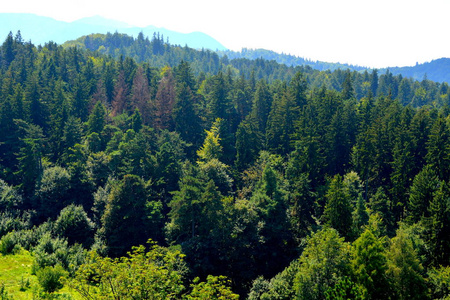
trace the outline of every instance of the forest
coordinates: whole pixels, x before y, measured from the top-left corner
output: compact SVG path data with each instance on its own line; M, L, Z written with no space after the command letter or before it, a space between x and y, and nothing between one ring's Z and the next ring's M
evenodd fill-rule
M169 44L161 35L132 37L120 34L90 35L60 46L52 42L37 46L23 40L20 33L8 35L0 48L0 259L31 253L31 272L39 285L21 284L22 293L32 290L34 299L450 299L450 90L448 84L430 81L426 77L419 81L385 71L315 70L309 67L289 66L262 59L230 59L212 52ZM11 286L0 282L0 299L13 299Z

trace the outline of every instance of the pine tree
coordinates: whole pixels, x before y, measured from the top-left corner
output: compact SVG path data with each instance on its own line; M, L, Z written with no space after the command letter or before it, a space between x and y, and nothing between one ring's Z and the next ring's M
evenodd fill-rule
M257 83L256 89L253 100L252 110L250 113L257 123L259 131L265 134L266 130L267 122L272 103L272 96L269 91L266 83L262 80Z
M236 159L235 164L238 170L243 170L250 166L254 162L262 148L262 142L263 138L261 133L258 129L256 122L250 115L246 119L239 124L236 134Z
M195 99L193 94L191 90L187 84L183 82L184 83L178 83L176 87L176 96L172 114L175 126L175 130L179 133L182 139L189 143L191 143L197 147L200 142L201 132L201 128L200 119L196 111L195 103Z
M102 217L102 224L101 233L105 236L109 254L113 256L117 256L124 255L132 246L143 245L150 237L157 241L160 237L160 222L161 218L160 211L161 207L159 202L151 201L148 198L148 191L142 179L134 175L126 175L112 190L108 197L104 213Z
M447 125L447 122L442 115L439 115L432 126L430 132L429 141L428 139L427 148L426 161L436 172L440 180L448 180L450 177L450 138L449 129Z
M175 81L172 70L170 68L166 68L162 70L163 74L160 82L158 86L158 90L156 94L155 103L155 117L154 124L155 128L159 129L163 129L174 130L174 122L172 116L173 109L174 107L176 94L175 87Z
M101 102L97 102L92 112L89 116L87 123L87 132L90 133L96 132L98 134L102 133L104 127L106 122L105 117L106 119L106 110L104 106Z
M352 211L353 211L349 197L344 188L342 177L340 175L336 175L332 180L326 195L326 204L324 213L323 217L327 224L332 227L338 231L340 235L348 239L351 237L352 219Z
M448 265L450 262L450 201L449 203L450 195L450 187L446 182L442 181L440 184L439 188L434 194L433 198L430 203L428 209L428 213L429 217L424 221L427 231L427 239L430 245L432 263L436 266L443 265Z
M144 124L149 125L151 122L151 116L150 91L148 83L147 78L144 74L143 67L138 67L136 74L135 74L131 91L131 109L138 109L141 114L142 118Z
M120 72L116 82L114 86L114 89L112 103L112 113L111 111L112 116L116 116L129 111L130 107L129 98L129 88L127 84L126 83L125 76L124 72Z
M373 234L371 230L366 229L358 239L353 244L352 267L357 282L365 288L365 299L388 299L390 294L390 285L386 273L388 266L384 247L380 239Z
M429 216L428 207L433 198L434 194L439 187L439 180L435 172L431 166L427 164L422 171L415 176L413 183L410 190L410 194L408 204L408 219L410 223L415 223Z
M392 239L386 254L388 262L387 276L393 281L393 287L399 299L403 300L410 299L428 299L428 290L425 279L422 274L424 273L423 266L420 264L419 257L413 246L413 241L403 228L397 229L396 236Z

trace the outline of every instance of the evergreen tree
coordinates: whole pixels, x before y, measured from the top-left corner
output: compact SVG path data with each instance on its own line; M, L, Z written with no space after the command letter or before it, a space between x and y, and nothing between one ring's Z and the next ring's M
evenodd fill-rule
M433 168L437 174L440 180L448 180L450 175L449 171L450 169L450 138L449 129L446 121L442 115L439 115L435 121L431 128L430 133L429 139L427 145L427 151L426 158L427 164Z
M397 295L398 299L428 299L428 290L425 279L423 276L424 271L419 259L417 252L413 246L413 242L404 229L401 228L397 230L396 236L392 239L386 254L388 265L387 274L389 279L393 281L393 286Z
M145 75L142 67L139 67L134 77L131 92L131 109L138 109L142 117L143 123L147 125L151 123L151 116L152 118L150 103L150 91L147 79Z
M327 224L337 230L339 234L347 239L351 238L352 218L352 211L353 211L349 197L344 188L342 177L340 175L336 175L332 180L328 189L326 196L326 204L324 213L323 217Z
M154 122L155 128L173 130L174 128L174 123L172 115L173 110L175 102L176 91L175 90L175 81L172 70L169 68L165 68L163 71L163 75L160 82L158 86L158 90L156 94L155 103L155 118Z
M21 140L23 144L18 155L19 166L16 174L20 183L19 186L22 191L25 198L29 200L34 194L36 184L43 171L42 163L43 141L44 137L41 127L32 124L22 123L19 125L22 126L25 131L25 135Z
M264 134L266 127L268 118L272 103L272 96L269 91L266 83L262 80L257 83L256 90L254 94L252 109L250 113L257 123L259 131Z
M374 235L371 230L366 229L358 239L353 243L352 268L357 282L365 288L364 299L388 299L391 292L390 285L386 273L388 268L387 261L385 254L385 250L381 240Z
M112 103L112 113L111 111L112 116L116 116L128 111L130 107L129 98L129 88L126 82L126 80L124 72L122 72L124 71L120 72L116 82L114 86L114 89Z
M180 134L181 138L187 142L197 146L199 144L201 135L201 128L200 119L197 113L195 105L195 99L193 94L190 88L186 83L182 82L177 84L176 89L176 96L172 114L175 126L175 130Z
M343 276L348 276L350 263L349 258L349 250L348 246L335 230L330 228L326 228L317 232L307 239L307 244L299 260L300 264L296 272L294 283L295 299L325 299L326 292L337 284Z
M433 169L430 165L426 165L420 173L415 176L413 183L410 190L410 194L408 204L408 219L411 223L415 223L423 219L423 217L428 217L429 215L428 207L433 198L434 193L438 190L439 186L439 181L437 176Z
M112 190L108 197L104 213L102 217L102 226L101 231L106 241L108 248L108 253L113 256L123 255L133 246L144 244L150 237L156 240L160 239L161 204L157 201L151 201L148 197L148 190L142 179L134 175L126 175Z
M262 148L261 140L263 139L261 133L258 129L256 123L253 118L249 117L242 121L239 125L236 134L236 159L235 164L238 170L244 170L254 162Z
M106 111L104 106L101 102L97 102L92 112L89 116L89 118L87 122L87 133L95 133L99 134L102 132L106 122Z
M438 189L434 194L428 208L428 214L429 216L424 222L426 228L427 238L430 248L431 255L429 255L434 266L443 265L448 265L450 262L450 208L450 192L448 184L445 182L441 182Z

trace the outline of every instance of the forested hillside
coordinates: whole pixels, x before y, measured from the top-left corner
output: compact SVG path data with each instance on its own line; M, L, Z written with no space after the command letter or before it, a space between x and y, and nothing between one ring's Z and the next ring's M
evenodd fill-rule
M78 48L50 43L37 47L10 33L1 46L0 77L0 253L8 256L25 249L33 253L33 271L40 285L34 297L50 298L63 285L82 299L210 299L334 299L441 299L450 296L450 172L449 85L428 80L417 81L385 72L316 71L308 67L289 67L273 61L219 58L216 53L169 45L156 35L151 39L141 36L136 39L118 34L94 35L77 40ZM1 296L9 292L0 288Z
M307 66L320 71L328 70L333 71L339 69L348 69L352 71L363 71L368 69L369 73L371 69L363 66L358 66L346 64L316 61L303 58L288 54L282 53L280 54L273 51L262 49L248 49L244 48L239 52L228 50L216 51L221 57L226 55L228 58L237 59L241 58L252 59L257 59L274 60L279 63L289 66ZM450 58L441 58L428 62L408 67L396 67L394 66L378 70L383 73L390 71L395 75L400 75L420 81L425 78L438 82L450 82L450 74L448 71L450 64Z

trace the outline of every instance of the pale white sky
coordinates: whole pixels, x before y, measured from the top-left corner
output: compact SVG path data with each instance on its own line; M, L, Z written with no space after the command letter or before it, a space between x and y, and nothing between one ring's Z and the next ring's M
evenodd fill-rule
M262 48L322 61L348 63L372 67L402 66L420 63L443 57L450 57L449 17L450 7L450 0L308 0L247 1L243 0L211 1L203 0L77 0L17 0L3 2L0 7L0 13L13 12L31 13L54 18L58 20L70 21L95 15L122 21L141 27L152 25L182 32L202 31L216 39L229 49L239 50L243 47L252 48Z

